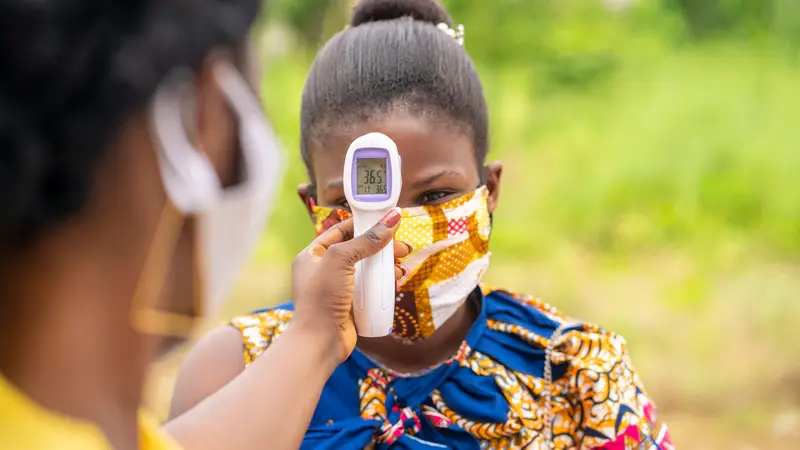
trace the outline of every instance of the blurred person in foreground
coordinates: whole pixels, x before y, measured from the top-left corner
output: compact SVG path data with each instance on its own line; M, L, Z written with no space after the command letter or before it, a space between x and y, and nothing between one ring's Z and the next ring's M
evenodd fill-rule
M350 216L342 185L342 168L349 142L366 132L379 131L394 139L403 159L403 184L399 202L404 216L396 236L415 247L403 263L408 273L398 283L393 336L371 339L359 338L356 351L334 373L326 385L301 448L315 449L407 448L508 449L527 448L672 449L667 428L657 420L655 408L632 365L622 337L591 324L571 320L556 309L535 298L480 286L480 280L489 265L489 236L498 199L502 165L498 162L484 166L488 147L487 108L480 81L464 45L463 27L455 27L445 8L434 0L362 0L355 8L348 28L332 38L316 57L304 88L301 117L301 151L311 182L298 189L319 234ZM254 365L298 317L298 304L288 304L233 319L230 326L212 331L189 355L180 375L173 404L173 415L185 410Z
M283 338L252 369L162 430L139 411L145 377L153 360L187 336L200 318L221 300L262 231L281 171L277 144L261 110L255 88L260 78L247 39L261 4L258 0L73 0L7 0L0 5L0 327L0 449L240 449L257 448L290 449L299 446L325 381L353 349L356 339L351 315L354 263L387 245L401 217L394 209L369 233L352 240L352 223L344 223L319 237L294 259L297 318ZM409 253L409 246L397 241L394 251L399 258Z

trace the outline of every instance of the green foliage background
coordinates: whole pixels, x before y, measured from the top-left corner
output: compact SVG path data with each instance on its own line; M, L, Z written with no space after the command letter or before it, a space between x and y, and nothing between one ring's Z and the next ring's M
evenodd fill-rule
M490 105L493 158L504 160L509 168L493 246L498 255L523 259L551 251L567 240L602 254L630 254L676 245L705 255L729 251L761 252L788 258L800 254L800 152L797 147L800 130L793 123L800 114L800 82L795 41L800 32L800 2L791 0L753 1L745 0L709 1L692 0L634 1L627 8L613 8L602 2L589 0L503 0L499 1L453 0L445 2L454 18L467 26L467 49L478 65ZM268 31L274 23L289 29L295 38L289 51L272 58L265 86L266 104L284 139L291 164L280 211L274 217L268 253L290 256L308 242L304 215L294 198L294 186L304 178L297 151L299 97L306 70L318 45L347 22L348 3L324 0L280 0L270 3Z

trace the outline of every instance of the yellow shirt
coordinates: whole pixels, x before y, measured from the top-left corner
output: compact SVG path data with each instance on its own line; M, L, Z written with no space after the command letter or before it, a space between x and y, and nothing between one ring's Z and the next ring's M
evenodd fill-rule
M100 429L89 423L69 418L45 409L34 402L13 386L0 374L0 449L73 450L112 450L111 446ZM139 424L140 450L180 450L179 446L159 429L158 423L141 413Z

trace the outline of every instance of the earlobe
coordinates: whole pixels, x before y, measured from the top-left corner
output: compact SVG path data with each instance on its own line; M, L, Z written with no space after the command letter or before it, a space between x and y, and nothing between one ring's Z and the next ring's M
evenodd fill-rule
M501 162L497 161L487 165L487 175L486 184L488 191L488 201L487 199L489 213L493 213L497 206L499 195L499 190L503 167Z

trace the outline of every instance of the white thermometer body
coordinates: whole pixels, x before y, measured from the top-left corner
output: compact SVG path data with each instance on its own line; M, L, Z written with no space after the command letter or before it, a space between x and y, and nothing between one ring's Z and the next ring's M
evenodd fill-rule
M380 133L370 133L356 139L349 147L344 165L343 182L346 197L353 215L355 236L365 233L382 219L397 204L402 184L401 173L401 159L398 153L396 144L387 136ZM393 240L376 254L357 263L355 272L354 315L356 330L361 337L381 337L391 334L394 315L395 293L394 259Z

